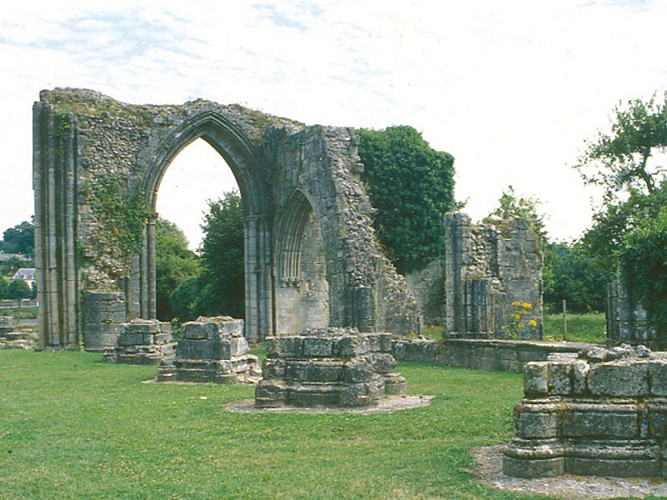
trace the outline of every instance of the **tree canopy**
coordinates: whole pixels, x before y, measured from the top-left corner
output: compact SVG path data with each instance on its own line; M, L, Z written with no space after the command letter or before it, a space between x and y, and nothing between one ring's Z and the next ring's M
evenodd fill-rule
M201 248L201 272L184 280L169 296L175 315L183 320L189 320L201 315L211 316L220 315L227 315L237 318L244 318L244 238L243 209L240 195L234 190L216 201L209 202L209 212L205 215L202 227L205 236Z
M195 253L188 249L188 243L184 233L173 223L158 217L156 224L156 274L157 310L158 318L164 321L172 319L174 314L169 296L185 279L199 274L200 270L199 259Z
M664 167L660 165L659 154L667 151L667 93L659 100L656 95L646 101L635 99L615 108L610 134L599 132L596 140L589 142L577 168L586 182L602 186L605 190L604 206L594 217L594 226L582 237L582 244L587 251L601 262L609 272L621 271L621 279L632 301L646 306L662 336L667 332L667 211L667 184Z
M364 168L361 176L367 187L372 206L377 210L374 223L380 241L385 247L399 272L405 273L422 268L442 255L444 246L444 231L443 214L456 208L454 197L454 178L453 157L447 153L434 150L413 127L406 126L395 126L380 130L357 130L360 139L359 152Z
M31 258L34 258L34 226L32 222L25 221L13 227L6 229L3 234L3 239L0 243L0 250L6 253L12 253L25 255Z
M585 182L603 187L607 201L617 199L619 193L635 190L641 193L653 194L664 177L666 169L657 161L656 152L664 153L667 147L667 91L660 100L656 95L645 101L638 99L629 100L625 105L619 105L614 108L610 133L599 131L594 139L586 142L586 147L576 166Z

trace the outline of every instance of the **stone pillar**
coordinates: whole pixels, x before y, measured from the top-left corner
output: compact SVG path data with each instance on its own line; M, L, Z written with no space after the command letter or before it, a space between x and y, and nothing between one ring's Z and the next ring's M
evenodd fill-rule
M156 280L156 238L155 234L156 226L156 221L157 215L153 214L149 219L147 223L147 254L148 284L147 289L148 319L155 319L157 316L157 303Z
M39 305L38 328L40 332L40 342L43 347L64 348L78 347L79 335L77 312L78 290L78 272L75 241L76 227L76 191L77 135L76 127L71 117L54 114L52 107L44 103L36 102L33 109L33 189L35 193L35 264L38 283L38 299Z
M85 351L101 352L116 347L118 338L122 329L122 324L127 321L126 305L121 292L99 292L89 291L84 293L82 328L84 339L84 347Z

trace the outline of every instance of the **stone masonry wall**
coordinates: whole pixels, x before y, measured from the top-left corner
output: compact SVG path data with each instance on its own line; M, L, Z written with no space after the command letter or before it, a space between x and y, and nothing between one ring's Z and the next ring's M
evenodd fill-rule
M667 427L667 359L663 353L652 354L645 346L632 347L625 345L608 350L600 347L591 348L576 355L561 355L544 362L528 363L524 375L524 399L515 407L514 416L515 436L505 451L503 470L505 474L521 477L557 476L566 472L583 475L633 477L667 476L665 440Z
M445 214L446 245L445 294L445 310L446 332L465 336L482 334L498 338L542 338L542 256L538 236L524 219L516 218L506 222L501 231L490 225L473 225L469 217L462 213Z
M321 228L329 303L319 309L329 311L328 323L333 326L353 326L365 331L415 332L419 330L419 311L407 285L383 254L371 227L371 208L359 176L358 140L353 129L305 125L238 106L198 100L175 106L134 105L122 103L94 91L75 89L43 91L33 109L33 183L35 194L36 261L40 309L39 326L44 346L65 347L78 344L82 335L82 297L87 291L123 293L127 321L136 318L152 319L156 317L155 273L155 204L159 183L174 157L195 139L204 139L223 156L236 177L243 200L245 223L246 309L245 329L248 337L256 341L281 329L273 307L276 303L276 256L281 227L295 229L286 210L296 192L305 198ZM100 208L100 189L111 181L117 184L121 213L136 199L145 199L146 222L142 230L128 229L122 223L110 230ZM309 298L299 292L290 299L295 310Z
M450 338L440 341L425 339L397 339L393 341L392 353L398 361L418 361L459 368L516 372L522 373L526 364L535 361L546 361L552 353L576 353L583 349L593 347L590 344L516 340L472 339L466 338L459 339Z
M619 280L608 284L607 293L606 320L606 329L608 342L613 345L624 343L652 346L658 341L657 331L651 320L650 315L641 304L633 304Z
M441 262L436 260L432 262L422 270L412 272L406 275L405 278L409 286L422 313L424 325L433 326L441 326L445 324L445 318L444 314L445 310L444 270Z

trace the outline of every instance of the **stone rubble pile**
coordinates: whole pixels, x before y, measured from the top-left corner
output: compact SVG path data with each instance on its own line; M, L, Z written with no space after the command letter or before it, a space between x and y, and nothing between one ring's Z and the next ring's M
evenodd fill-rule
M174 355L174 343L172 339L171 324L167 322L162 322L155 320L136 319L121 325L121 332L117 339L116 347L104 351L103 356L105 360L109 362L144 365L159 365L163 359Z
M395 371L396 362L392 354L392 336L386 333L360 333L354 328L322 328L305 330L298 335L266 338L267 356L263 365L263 378L255 389L255 407L267 408L289 405L302 407L333 406L355 407L376 405L383 397L405 395L405 378Z
M175 357L165 358L159 366L157 378L158 382L235 383L255 383L261 374L256 356L249 354L249 346L243 335L244 320L221 316L209 318L201 317L192 322L184 323L181 328L181 337L176 347Z
M515 436L505 450L503 468L505 474L525 478L556 476L566 473L585 475L631 477L667 476L667 450L665 446L667 431L667 353L653 353L644 346L631 347L624 345L611 349L596 347L581 351L578 355L564 354L554 356L548 361L527 363L524 374L524 400L515 406L514 415Z

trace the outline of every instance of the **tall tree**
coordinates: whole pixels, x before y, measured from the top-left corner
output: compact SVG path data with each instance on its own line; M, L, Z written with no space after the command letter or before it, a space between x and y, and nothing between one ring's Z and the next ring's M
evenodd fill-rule
M238 318L244 318L244 238L243 209L241 197L237 191L232 191L224 195L221 199L209 203L209 211L204 217L203 229L205 234L201 249L204 285L199 302L201 309L208 315L224 314Z
M638 99L629 100L625 105L619 105L614 108L610 133L598 131L596 138L586 142L586 147L575 168L577 168L585 182L603 187L607 201L617 200L619 193L636 190L642 193L651 194L655 192L665 174L665 169L656 161L655 152L664 153L667 147L667 91L660 100L656 95L645 101Z
M157 310L158 318L164 321L172 319L174 315L169 297L182 281L189 277L199 274L200 270L199 259L195 253L188 249L188 242L183 232L172 222L159 218L156 224L156 274Z
M364 168L361 176L367 187L371 203L377 211L374 223L380 240L385 247L399 272L405 273L422 268L442 255L444 246L444 233L443 214L454 209L457 205L454 199L454 178L453 157L447 153L434 150L413 127L405 126L394 126L381 131L361 129L357 131L360 138L359 152Z
M11 253L22 254L32 258L34 257L34 226L31 222L25 221L17 225L4 231L3 236L3 240L0 245L0 250L6 253Z
M200 315L210 316L227 315L239 318L244 318L244 238L243 209L240 195L235 190L216 201L209 202L209 212L205 215L203 224L204 238L201 248L201 259L202 269L199 275L187 278L171 293L170 299L175 315L182 320L190 320Z

